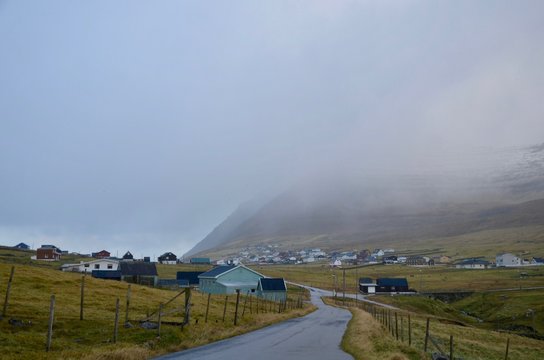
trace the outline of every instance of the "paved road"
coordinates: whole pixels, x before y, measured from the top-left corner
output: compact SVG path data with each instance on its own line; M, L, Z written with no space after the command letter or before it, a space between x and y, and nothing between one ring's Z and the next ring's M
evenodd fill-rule
M188 350L171 354L157 358L157 360L180 360L195 359L204 360L229 359L274 360L278 359L285 360L293 359L300 360L344 360L354 359L350 355L342 351L339 346L351 315L349 311L325 305L319 297L331 293L316 289L312 289L311 293L313 302L319 309L304 317L293 319L229 339Z

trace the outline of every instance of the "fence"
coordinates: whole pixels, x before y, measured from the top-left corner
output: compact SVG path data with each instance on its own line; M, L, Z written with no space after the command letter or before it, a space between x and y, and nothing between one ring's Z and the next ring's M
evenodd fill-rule
M183 332L187 326L196 326L210 322L210 326L239 326L242 321L251 323L255 318L264 314L274 314L287 312L294 309L299 309L305 306L303 290L290 292L285 301L276 301L259 298L249 293L244 294L239 291L234 295L214 295L201 293L191 287L178 288L167 301L157 302L155 306L146 310L145 315L141 313L142 306L138 305L139 312L134 311L134 285L127 284L126 295L120 296L117 292L112 299L112 308L97 311L96 305L89 312L91 299L96 298L99 288L94 279L89 285L87 276L82 274L76 296L73 292L68 301L67 296L58 296L44 292L42 304L48 298L48 315L45 320L45 311L33 315L34 328L47 325L41 333L46 333L45 344L45 351L54 351L55 325L62 319L64 338L70 331L70 327L81 328L75 322L88 321L93 323L93 330L102 333L106 325L111 336L110 341L114 343L125 334L129 336L130 329L134 327L131 322L140 324L140 328L156 331L156 337L160 338L165 325L179 328ZM16 316L26 313L20 300L17 309L10 309L10 295L17 293L17 274L12 266L7 286L1 318ZM196 295L199 301L194 301Z
M432 326L432 322L430 317L423 317L399 310L395 310L381 306L353 299L337 297L333 299L338 306L345 306L349 307L354 306L365 311L371 315L394 340L404 343L406 343L410 346L422 349L424 353L430 353L433 360L463 360L463 358L455 354L455 348L454 335L449 335L449 339L445 340L439 336L433 335ZM422 338L416 339L413 329L415 319L419 321L424 320L425 326L424 334ZM510 339L507 338L504 355L501 359L508 360L510 344Z

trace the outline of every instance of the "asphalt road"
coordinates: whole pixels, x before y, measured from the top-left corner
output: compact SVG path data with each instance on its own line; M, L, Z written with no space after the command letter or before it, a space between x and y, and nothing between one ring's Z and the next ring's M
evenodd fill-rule
M321 301L320 296L330 294L316 289L311 289L312 301L319 309L303 317L290 320L225 340L199 347L159 357L157 360L193 359L206 360L229 359L274 360L278 359L285 360L293 359L300 360L342 360L354 359L350 355L341 350L339 346L348 322L351 318L351 312L326 305Z

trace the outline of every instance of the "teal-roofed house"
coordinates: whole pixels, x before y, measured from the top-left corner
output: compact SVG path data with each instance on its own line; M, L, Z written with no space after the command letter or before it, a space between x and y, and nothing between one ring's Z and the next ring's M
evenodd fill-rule
M287 288L285 282L283 278L260 278L257 289L257 296L264 299L274 301L285 301L287 298Z
M236 266L218 266L198 276L200 292L201 291L205 293L226 295L233 294L238 290L243 294L251 293L255 294L257 291L259 280L265 277L263 275L242 265Z

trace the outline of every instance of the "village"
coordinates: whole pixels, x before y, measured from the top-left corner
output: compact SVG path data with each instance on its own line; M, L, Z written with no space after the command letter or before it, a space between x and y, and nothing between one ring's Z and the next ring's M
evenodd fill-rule
M137 260L129 250L121 257L112 256L110 252L103 250L87 254L76 254L82 257L93 259L76 263L63 263L59 269L66 272L76 272L90 275L95 278L121 281L143 285L168 288L190 286L199 288L203 293L218 294L233 294L237 292L250 293L263 298L284 299L287 289L285 281L282 277L269 278L246 266L257 265L290 265L320 263L333 268L343 268L353 266L391 265L396 264L414 267L444 266L459 269L469 269L482 270L498 267L544 266L544 259L536 257L530 259L522 258L510 253L497 254L494 262L487 261L482 256L454 261L448 255L430 256L415 255L407 256L399 254L392 248L356 251L337 251L328 253L319 248L283 251L278 250L278 245L260 245L253 248L244 248L238 256L216 260L204 257L179 258L173 252L167 252L158 257L156 262L147 256ZM364 294L389 293L414 293L405 278L379 278L375 280L367 277L363 277L358 280L358 290ZM159 278L156 263L164 265L189 264L197 266L206 264L208 271L176 271L176 278ZM44 244L39 247L31 258L34 261L60 261L63 255L70 254L54 245ZM28 245L21 243L12 248L30 250Z

